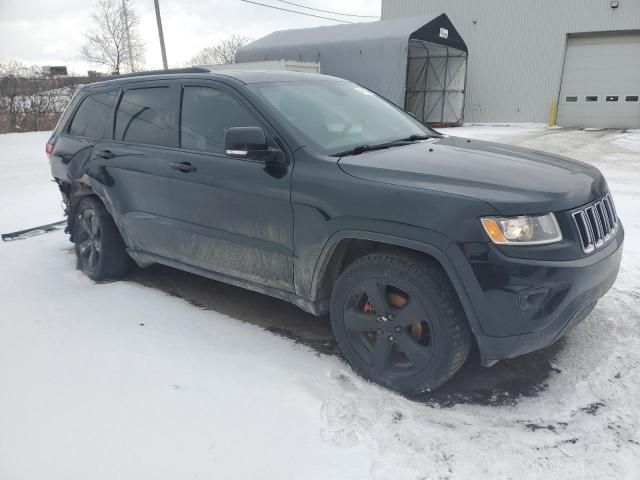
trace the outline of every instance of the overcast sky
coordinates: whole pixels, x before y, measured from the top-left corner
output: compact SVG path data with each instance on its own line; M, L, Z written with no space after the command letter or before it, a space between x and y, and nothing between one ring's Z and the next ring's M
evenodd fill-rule
M84 34L91 26L89 19L94 0L0 0L0 63L12 59L39 65L66 65L74 73L85 74L87 69L96 67L85 63L78 53L84 39ZM236 0L160 0L168 61L170 66L181 66L201 49L235 33L256 39L276 30L338 24L331 21L308 17L252 5ZM162 68L153 4L153 0L131 0L141 19L141 34L146 45L146 69ZM365 15L380 15L380 0L290 0L298 3L321 9ZM297 8L272 0L256 0L261 2L292 9Z

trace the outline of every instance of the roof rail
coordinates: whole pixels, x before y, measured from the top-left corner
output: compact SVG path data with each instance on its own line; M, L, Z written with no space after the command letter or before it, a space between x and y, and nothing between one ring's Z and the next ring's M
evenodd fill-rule
M134 77L155 75L172 74L199 73L209 73L212 71L208 69L200 67L189 67L185 68L178 68L174 69L158 70L144 71L131 73L120 75L112 75L101 79L94 83L118 79Z

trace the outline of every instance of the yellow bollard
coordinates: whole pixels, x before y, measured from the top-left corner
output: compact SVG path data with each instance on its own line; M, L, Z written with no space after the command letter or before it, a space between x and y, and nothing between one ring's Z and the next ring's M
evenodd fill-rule
M551 101L549 107L549 114L548 127L552 127L556 125L557 112L558 108L557 103L556 101Z

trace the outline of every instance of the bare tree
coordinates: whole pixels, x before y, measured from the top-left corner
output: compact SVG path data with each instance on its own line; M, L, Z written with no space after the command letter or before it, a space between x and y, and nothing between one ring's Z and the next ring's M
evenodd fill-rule
M91 17L94 26L92 30L86 33L86 43L81 49L81 55L90 63L107 67L114 73L130 72L142 69L144 62L144 44L141 39L138 31L139 23L139 17L133 8L127 5L127 0L121 3L117 0L99 0Z
M249 43L250 39L246 37L233 34L227 39L223 40L216 45L205 48L193 57L188 63L191 65L202 65L225 64L235 63L235 56L238 49L243 46Z

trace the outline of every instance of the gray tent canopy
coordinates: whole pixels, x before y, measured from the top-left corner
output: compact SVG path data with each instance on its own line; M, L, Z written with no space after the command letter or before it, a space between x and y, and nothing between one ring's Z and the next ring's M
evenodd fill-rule
M372 90L413 114L424 123L455 124L462 122L467 59L467 46L446 15L428 17L414 17L373 22L280 31L270 34L239 49L235 57L239 63L256 61L283 60L320 63L322 73L354 81Z

